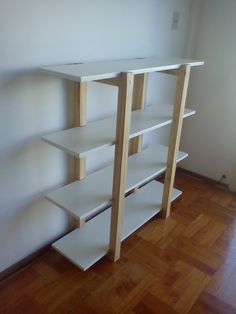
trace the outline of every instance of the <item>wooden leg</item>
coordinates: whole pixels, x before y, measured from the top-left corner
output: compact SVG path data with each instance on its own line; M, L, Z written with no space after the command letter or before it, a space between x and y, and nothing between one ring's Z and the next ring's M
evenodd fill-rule
M75 221L75 225L77 228L81 228L85 226L85 220L83 219L79 219L81 220L77 220Z
M135 75L134 80L134 84L133 103L132 110L136 110L143 109L146 103L147 85L148 78L148 74L146 72L145 74L141 74ZM140 135L130 140L129 155L132 155L141 151L142 147L142 135Z
M132 109L133 111L143 109L146 103L147 85L148 78L148 74L146 72L145 74L141 74L135 75L134 80L133 102ZM131 139L129 143L129 155L132 155L137 153L141 151L142 149L143 136L139 135ZM135 192L138 190L138 186L131 191Z
M176 170L176 164L179 147L181 132L183 119L183 115L185 107L188 86L190 71L190 65L186 65L181 67L178 71L177 83L177 87L174 108L173 117L173 121L171 129L169 148L167 162L167 168L165 177L162 203L161 216L164 217L168 217L170 213L171 201L171 195L174 183L175 174Z
M86 125L87 121L87 83L82 82L84 83L73 82L73 96L74 118L74 127L82 127ZM75 167L74 176L75 180L79 180L83 179L86 175L86 157L82 157L84 158L74 158L74 169Z
M78 158L74 157L74 161L75 165L74 164L75 173L74 171L75 179L78 180L83 180L81 179L85 178L86 174L86 157L84 157Z
M114 261L118 260L120 256L121 238L121 231L123 215L123 210L125 190L126 178L126 173L128 154L129 137L131 116L132 98L134 75L131 73L122 73L120 82L118 98L118 107L117 112L116 131L115 152L114 169L113 180L112 203L111 225L110 230L109 257Z

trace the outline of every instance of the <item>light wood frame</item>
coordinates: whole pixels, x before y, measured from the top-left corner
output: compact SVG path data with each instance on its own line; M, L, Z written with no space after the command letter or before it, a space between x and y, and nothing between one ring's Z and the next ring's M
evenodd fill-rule
M131 116L132 102L134 75L131 73L122 73L120 78L120 82L118 96L118 102L116 126L115 153L114 168L113 179L112 202L112 207L110 231L109 253L108 254L111 260L116 261L120 258L121 240L121 232L123 216L123 212L125 191L127 162L128 156L129 137Z
M72 88L73 95L72 96L73 101L74 121L73 126L76 127L81 127L86 126L87 122L87 83L85 82L72 82L73 85ZM76 180L80 180L83 179L86 175L86 157L81 157L83 158L74 158L74 176Z
M82 127L86 126L87 122L87 83L85 82L71 82L71 90L72 96L71 94L72 104L72 111L74 112L73 119L73 127ZM78 158L73 156L74 172L73 176L74 180L81 180L86 177L86 157ZM84 220L76 220L76 226L80 228L84 226L85 222Z
M183 117L185 106L188 86L191 66L189 65L185 65L180 67L177 71L170 73L172 74L177 73L177 83L175 101L173 115L173 122L171 128L169 147L167 161L167 167L165 176L164 187L162 202L161 216L166 218L170 215L171 199L171 195L174 184L174 180L175 176L177 156L179 148L181 132L182 128Z
M146 101L148 73L144 73L135 75L131 73L122 73L119 77L112 79L108 79L97 81L101 83L119 87L116 129L115 153L113 181L112 200L112 208L110 232L109 252L108 255L111 260L115 261L119 260L121 247L121 230L122 226L127 164L128 154L131 155L140 152L142 148L142 135L137 136L129 141L129 136L131 116L131 110L138 110L144 108ZM162 72L168 74L177 75L177 84L172 124L167 162L167 168L165 177L161 215L163 217L168 217L170 213L171 201L171 192L173 188L176 168L176 163L179 146L184 111L191 65L183 65L178 70ZM87 109L87 82L73 82L73 92L74 120L73 127L81 127L86 125L87 121L86 113ZM75 172L75 179L80 180L86 176L86 157L81 158L74 158ZM76 226L81 227L86 223L83 221Z

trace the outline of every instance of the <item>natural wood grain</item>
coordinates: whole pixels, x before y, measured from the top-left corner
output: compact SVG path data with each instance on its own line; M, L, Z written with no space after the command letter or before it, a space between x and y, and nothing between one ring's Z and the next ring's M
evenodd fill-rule
M148 289L153 283L155 279L153 275L148 272L145 268L136 263L128 261L128 262L120 266L120 268L101 285L97 288L95 292L86 298L86 304L90 305L95 312L96 313L119 313L124 311L128 307L132 307L137 294L145 295L147 293Z
M121 73L120 83L118 97L118 102L116 126L115 154L114 163L113 181L112 198L112 204L111 221L110 232L109 253L109 257L114 261L118 260L120 256L121 238L121 227L123 216L123 211L126 179L128 155L129 136L131 119L132 98L133 88L134 75L130 73Z
M165 220L163 219L159 219L155 221L155 220L151 222L147 226L147 227L142 229L139 233L139 236L145 240L146 240L151 243L156 244L164 237L168 235L178 224L176 221L170 218Z
M177 173L176 186L184 191L183 196L174 205L170 217L165 220L153 219L123 242L121 257L117 263L111 263L108 258L99 262L86 272L81 271L52 249L19 272L0 283L0 313L40 313L44 314L53 313L57 314L72 313L94 314L107 313L124 313L128 314L147 313L163 314L168 313L213 314L236 313L235 294L236 270L236 217L234 213L234 201L231 193L221 193L222 189L214 184L206 182L182 173ZM193 187L198 190L192 198Z
M213 250L209 250L195 245L191 240L184 237L184 236L180 235L176 240L174 243L172 243L170 247L168 247L169 250L180 256L182 260L184 260L188 263L192 263L195 267L208 274L209 274L213 275L216 271L220 265L221 261L221 256L218 254Z
M133 310L134 313L139 314L143 314L147 313L152 314L158 313L156 312L159 311L159 313L172 314L176 314L178 313L160 299L157 297L155 297L151 294L149 293L143 297L141 301L137 304Z
M216 296L220 296L221 291L222 293L222 288L224 285L228 285L230 278L234 271L236 267L235 262L236 254L233 259L231 255L231 259L226 256L224 260L224 262L218 269L212 277L212 278L205 290L209 293Z
M162 217L168 217L170 213L171 201L171 192L174 185L174 182L176 167L177 154L179 147L182 127L184 110L185 109L185 105L187 94L190 71L191 68L189 64L185 66L181 66L178 72L176 92L174 108L173 115L173 122L171 128L169 147L167 162L167 167L164 184L164 188L162 204L162 209L161 213Z
M223 283L217 293L217 295L220 299L229 304L235 308L236 308L236 300L235 296L236 286L236 264L233 272L231 272L231 273L227 280Z
M221 206L214 202L206 198L199 197L194 203L189 206L189 212L194 211L205 215L227 225L232 225L230 224L234 223L234 218L236 218L236 212L230 209L223 206Z
M134 76L134 84L133 99L133 103L132 110L136 110L143 109L146 103L147 88L148 78L148 74L146 73L144 74L139 74ZM143 137L144 136L140 135L131 139L129 145L130 145L129 150L130 148L129 154L131 155L140 152L142 148L142 141Z
M200 297L189 313L192 314L234 314L236 313L236 309L227 304L216 297L204 292Z
M87 121L87 83L84 83L72 82L72 90L73 94L72 97L74 112L74 123L73 127L83 127L86 125ZM75 168L75 179L79 180L83 179L86 175L86 157L81 157L83 158L74 158Z
M207 224L200 229L196 234L191 237L193 243L199 247L210 248L222 234L226 229L227 227L225 224L217 221L210 220Z
M208 226L206 225L210 222L210 218L201 214L189 225L189 228L184 232L184 236L188 238L191 238L200 232L203 227Z
M167 304L180 313L187 313L188 311L197 299L201 292L204 288L210 279L210 277L202 272L195 268L191 265L180 260L178 260L174 266L173 270L175 274L175 279L171 282L165 281L165 278L158 281L155 284L150 290L153 295L160 298Z
M78 158L74 157L75 167L75 179L78 180L83 180L81 179L85 178L86 174L86 157L82 157Z

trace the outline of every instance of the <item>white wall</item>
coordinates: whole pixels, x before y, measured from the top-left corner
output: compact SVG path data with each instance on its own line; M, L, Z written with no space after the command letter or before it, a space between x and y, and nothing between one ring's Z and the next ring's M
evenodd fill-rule
M233 163L236 161L236 82L235 77L236 63L235 59L236 45L235 35L236 25L236 0L203 0L205 1L194 0L196 10L200 10L200 16L198 16L197 33L195 28L195 42L188 50L189 56L205 60L205 66L193 72L192 77L188 100L188 105L196 110L197 114L195 118L185 122L183 134L182 149L190 153L190 158L185 161L183 166L188 169L208 177L219 180L222 174L227 174L227 179L223 182L229 182ZM193 39L193 33L191 35Z
M12 1L0 0L0 153L0 272L54 239L67 230L69 221L67 215L45 200L44 193L68 181L68 160L62 152L40 141L42 135L67 127L70 123L66 104L67 94L65 81L38 73L38 67L47 65L121 58L158 56L183 56L190 4L190 0L85 0L18 0ZM115 110L115 103L113 97L116 93L115 88L102 86L94 83L89 85L89 121L109 114ZM150 83L150 93L149 100L166 101L173 99L173 93L169 91L166 79L158 80L153 76ZM179 30L174 33L171 29L171 20L174 9L180 11L181 17ZM101 155L96 155L96 160L89 158L89 170L104 162ZM159 83L160 91L154 97L155 83Z

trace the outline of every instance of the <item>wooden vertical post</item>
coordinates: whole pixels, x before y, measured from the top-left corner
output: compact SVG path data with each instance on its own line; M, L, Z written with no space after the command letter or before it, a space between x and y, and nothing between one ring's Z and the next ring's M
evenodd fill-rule
M74 127L81 127L86 125L87 121L87 83L85 82L73 82L73 96L74 118ZM83 179L86 175L86 157L81 157L83 158L74 158L75 172L75 180L79 180Z
M126 173L128 154L129 138L131 114L132 100L133 87L134 75L131 73L121 73L120 83L118 97L117 119L116 124L115 156L114 165L113 183L112 200L112 208L111 219L110 234L109 253L109 257L114 261L118 260L120 256L121 238L121 231L123 215L123 211L125 191L126 177Z
M133 100L132 111L136 110L143 109L146 103L147 88L148 74L149 73L146 73L142 74L138 74L134 76L134 87ZM135 137L130 140L129 154L132 155L141 151L142 147L142 135L138 135L140 136Z
M162 202L161 216L166 218L170 215L171 199L171 195L174 183L176 168L177 155L178 153L180 140L182 125L187 93L189 79L191 66L189 65L184 65L178 70L176 94L173 115L173 122L171 128L170 140L167 161L167 167L165 176L164 187Z

